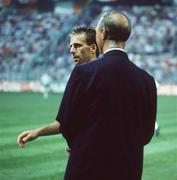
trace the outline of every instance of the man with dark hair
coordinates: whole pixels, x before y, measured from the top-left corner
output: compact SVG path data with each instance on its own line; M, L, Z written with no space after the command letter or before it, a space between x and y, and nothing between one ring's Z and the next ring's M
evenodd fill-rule
M72 55L74 63L77 65L78 64L84 63L95 60L98 57L99 53L96 42L96 33L94 29L87 27L74 27L70 35L70 51ZM25 131L23 132L18 136L17 143L19 146L20 147L24 147L26 142L31 141L35 139L40 136L50 135L59 134L59 123L56 121L43 127L41 127L37 129Z
M77 27L73 29L70 35L70 53L72 54L74 63L77 64L79 64L91 61L96 59L96 56L97 58L99 54L98 49L96 43L96 33L94 29L87 27Z

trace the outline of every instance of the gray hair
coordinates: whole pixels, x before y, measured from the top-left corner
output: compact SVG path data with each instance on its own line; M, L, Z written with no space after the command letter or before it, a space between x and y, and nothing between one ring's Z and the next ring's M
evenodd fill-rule
M127 41L131 33L131 24L129 19L124 13L120 12L110 12L102 15L99 22L98 23L98 27L100 31L105 30L105 39L106 39L118 42L123 42Z

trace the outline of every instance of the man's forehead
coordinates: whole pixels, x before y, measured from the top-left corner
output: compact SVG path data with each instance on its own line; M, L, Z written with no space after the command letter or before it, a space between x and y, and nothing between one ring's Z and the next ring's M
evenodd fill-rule
M75 43L79 44L83 44L84 43L85 44L86 42L86 38L85 33L78 33L80 34L75 34L70 37L70 44L75 44Z

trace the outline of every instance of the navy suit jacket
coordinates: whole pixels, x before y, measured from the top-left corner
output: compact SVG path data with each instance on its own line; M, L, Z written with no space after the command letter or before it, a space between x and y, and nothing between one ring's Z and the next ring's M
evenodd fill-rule
M61 131L71 149L71 153L69 159L65 175L65 180L141 180L143 161L143 148L151 139L153 135L156 116L156 103L157 99L155 82L152 76L132 63L125 52L118 50L113 50L106 53L96 61L81 65L75 67L71 75L64 93L60 108L56 119L61 125Z

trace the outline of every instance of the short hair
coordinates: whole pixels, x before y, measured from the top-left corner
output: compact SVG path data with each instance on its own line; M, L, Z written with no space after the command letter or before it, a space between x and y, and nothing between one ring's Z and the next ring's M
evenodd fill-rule
M131 33L131 24L129 19L124 13L120 12L110 12L102 15L98 24L98 28L101 30L105 29L106 39L112 40L118 42L123 42L127 41ZM114 13L115 14L119 15L116 17L114 17Z
M87 45L90 45L95 44L97 48L96 53L97 58L99 56L99 52L96 41L96 33L95 29L91 28L92 27L80 26L76 26L78 27L74 27L71 32L70 34L70 38L72 35L84 33L86 36L86 41Z

